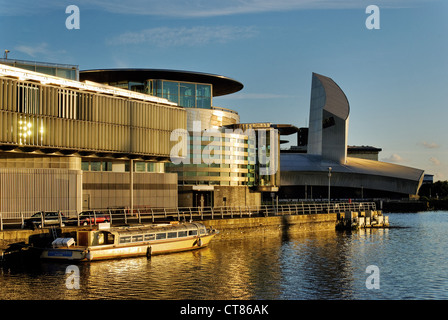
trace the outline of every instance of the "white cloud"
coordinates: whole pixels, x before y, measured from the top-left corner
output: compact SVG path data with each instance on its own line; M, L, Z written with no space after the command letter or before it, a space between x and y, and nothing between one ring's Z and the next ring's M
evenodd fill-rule
M220 97L218 98L223 99L230 99L234 100L249 99L274 99L289 98L293 97L291 95L287 95L268 93L236 93L231 95Z
M447 179L447 175L441 172L436 172L438 173L435 173L434 177L434 181L446 181Z
M172 0L168 1L154 0L77 0L75 4L79 6L81 10L88 9L98 9L114 13L125 14L182 17L186 18L207 17L268 12L281 12L306 9L342 9L365 8L371 4L372 0L228 0L224 1L220 0ZM38 14L42 12L58 11L72 3L67 0L63 1L59 0L41 0L37 1L25 0L0 0L0 15L29 15ZM428 1L430 0L391 0L383 1L379 0L376 4L382 8L394 8L411 7Z
M86 4L98 6L107 11L118 13L145 15L171 16L191 18L202 17L210 17L230 15L269 12L281 12L294 10L311 9L342 9L365 8L371 4L371 0L268 0L185 0L171 1L149 0L132 0L128 1L116 0L77 0L81 3L86 2ZM382 2L378 3L382 8L389 7L396 8L409 7L421 2L424 0L388 0L387 3Z
M434 149L439 148L439 145L437 143L433 142L427 142L425 141L420 144L426 148L430 149Z
M14 48L14 50L20 52L24 53L33 58L39 57L39 59L44 60L46 59L51 60L58 60L60 57L60 55L66 54L66 50L54 50L49 47L47 43L43 42L36 45L19 45Z
M395 163L400 163L405 162L405 159L400 156L401 155L396 154L392 154L391 156L384 158L382 158L382 161L386 162Z
M179 27L175 28L167 27L160 27L147 29L136 32L127 32L106 41L110 45L123 45L147 43L161 47L184 46L194 46L203 45L211 43L228 43L226 42L242 39L247 39L255 36L258 32L254 27L250 26L196 26L192 27Z
M440 160L434 157L432 157L429 159L431 163L437 166L439 166L441 164Z

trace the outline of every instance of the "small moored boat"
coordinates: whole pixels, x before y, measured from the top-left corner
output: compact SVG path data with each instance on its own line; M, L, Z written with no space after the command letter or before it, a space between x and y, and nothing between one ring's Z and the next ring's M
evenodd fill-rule
M208 229L201 223L191 222L193 223L183 223L159 224L138 226L107 228L101 226L97 228L86 230L77 230L76 239L72 238L58 238L52 242L52 247L44 249L41 254L41 258L46 259L63 260L86 261L110 259L131 257L146 256L199 249L207 246L211 240L218 232L213 229Z

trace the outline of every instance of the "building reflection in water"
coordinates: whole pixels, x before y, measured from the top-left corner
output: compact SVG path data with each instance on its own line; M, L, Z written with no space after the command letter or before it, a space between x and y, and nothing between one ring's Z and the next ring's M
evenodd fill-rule
M290 233L285 237L280 235L258 236L244 239L218 240L211 243L210 247L196 251L157 256L149 260L142 258L115 260L78 264L80 271L80 290L68 290L65 285L67 264L40 263L37 269L19 271L3 270L3 277L15 278L13 287L5 294L13 297L13 292L30 292L21 299L40 299L42 296L49 299L220 299L354 299L359 298L359 292L366 294L365 281L368 276L365 272L367 266L377 263L376 257L381 255L382 247L387 241L389 230L362 230L352 234L340 233L333 231L314 233ZM31 286L38 290L30 290Z

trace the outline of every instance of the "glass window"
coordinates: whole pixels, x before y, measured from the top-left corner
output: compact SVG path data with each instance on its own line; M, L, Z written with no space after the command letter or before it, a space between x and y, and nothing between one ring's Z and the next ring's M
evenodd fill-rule
M211 98L203 97L198 97L197 100L197 108L211 108Z
M197 96L200 97L206 97L211 98L211 85L197 84L196 93Z
M195 106L195 97L193 96L185 96L181 95L178 104L181 106L188 108L194 108Z
M188 234L190 235L188 236L192 236L197 235L197 230L189 230Z
M143 93L145 93L145 83L141 82L129 82L129 90L138 92Z
M135 165L135 171L138 172L145 172L146 170L146 163L144 162L136 162Z
M193 98L196 94L195 93L196 85L193 83L180 83L179 86L179 94L183 96L193 96Z
M154 240L155 238L155 234L147 234L144 236L144 240L147 241Z
M178 237L177 236L177 232L168 232L168 238L170 239Z
M168 94L170 95L164 95L164 99L165 98L172 102L179 104L179 99L178 95L174 95Z
M166 239L166 233L158 233L156 236L156 240Z
M91 171L101 171L101 162L91 162Z
M178 237L186 237L187 235L187 231L179 231L178 233Z
M186 107L196 107L196 85L193 83L180 83L179 92L180 97L179 102L180 105Z
M212 92L211 85L200 84L196 84L196 94L197 100L196 107L199 108L211 108L212 102Z
M120 237L120 243L127 243L131 242L131 237L129 236L125 237Z
M76 80L72 75L72 71L71 69L57 68L56 71L56 76L68 79Z
M143 241L143 235L135 235L137 236L132 236L132 242L138 242Z
M89 171L89 162L87 161L83 161L81 165L81 169L84 171Z
M178 95L179 93L179 83L177 82L167 81L163 81L163 95Z
M36 72L42 73L50 75L56 75L56 68L52 67L38 66L36 66Z
M163 84L162 80L155 80L153 84L154 84L154 92L156 96L161 97L163 96L162 90Z
M146 83L145 91L147 91L144 93L151 95L155 95L153 84L153 81L151 80L147 80Z
M105 162L103 163L104 171L112 171L112 162Z
M172 102L178 103L179 97L178 99L179 89L179 83L177 82L167 81L163 81L163 93L162 97L167 99Z
M25 69L27 70L36 71L36 67L34 65L30 65L18 63L17 64L16 62L15 67Z

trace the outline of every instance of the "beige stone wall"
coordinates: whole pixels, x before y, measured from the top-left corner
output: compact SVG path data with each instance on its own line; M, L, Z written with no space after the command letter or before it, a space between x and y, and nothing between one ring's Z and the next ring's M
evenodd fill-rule
M225 206L256 206L261 205L261 193L253 191L247 186L219 186L214 189L214 207ZM224 203L224 198L226 200Z
M224 240L258 236L275 235L287 235L291 233L329 231L336 232L335 229L337 218L337 214L313 214L309 215L289 215L266 217L238 218L230 219L224 219L208 220L202 221L207 227L211 226L220 232L216 238Z

